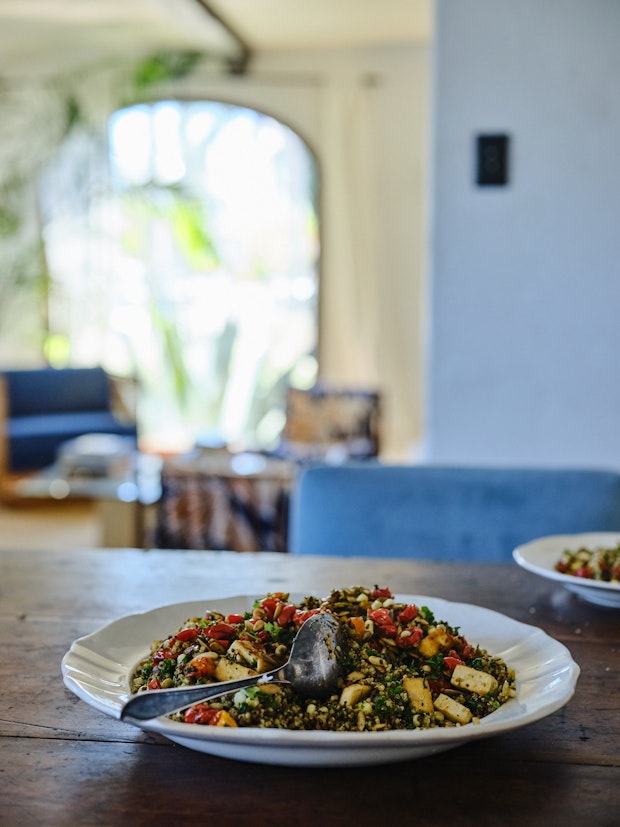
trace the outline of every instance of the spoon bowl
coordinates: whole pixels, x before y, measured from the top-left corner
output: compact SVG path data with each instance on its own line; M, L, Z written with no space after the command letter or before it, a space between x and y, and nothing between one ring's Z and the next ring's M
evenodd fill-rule
M120 712L121 720L132 719L136 721L149 720L184 708L191 705L254 685L266 683L288 683L303 697L321 698L329 696L337 688L342 672L341 658L344 645L344 638L338 622L333 615L321 612L311 616L302 625L294 638L289 659L281 667L244 678L215 683L140 692L125 703Z

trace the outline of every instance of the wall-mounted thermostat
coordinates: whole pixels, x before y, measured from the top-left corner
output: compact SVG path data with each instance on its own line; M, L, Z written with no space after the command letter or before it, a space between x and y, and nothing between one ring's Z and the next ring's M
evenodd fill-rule
M503 186L508 184L509 176L509 136L505 134L479 134L476 139L476 183L480 186Z

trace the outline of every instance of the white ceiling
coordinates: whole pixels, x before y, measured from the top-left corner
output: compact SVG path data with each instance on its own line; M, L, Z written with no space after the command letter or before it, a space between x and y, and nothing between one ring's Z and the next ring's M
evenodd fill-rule
M218 0L209 4L233 24L247 41L258 50L267 50L293 48L327 48L414 41L429 38L432 0Z
M236 31L251 53L288 49L317 49L425 41L430 37L433 0L52 0L51 0L0 0L0 78L62 74L92 67L98 63L168 49L192 49L234 56L238 46L223 27L207 13L205 6L209 7Z

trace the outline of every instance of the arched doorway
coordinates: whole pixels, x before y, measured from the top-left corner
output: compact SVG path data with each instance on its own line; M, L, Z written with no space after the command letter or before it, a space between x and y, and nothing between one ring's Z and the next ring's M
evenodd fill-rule
M316 376L319 237L316 164L310 150L297 134L276 119L249 108L213 101L163 101L119 110L110 118L104 165L99 152L61 153L55 172L54 208L46 210L46 246L52 281L49 319L52 351L65 334L71 361L99 361L112 371L137 374L142 390L140 414L143 439L157 447L182 448L214 431L225 441L245 447L269 448L276 441L283 422L284 391L288 384L310 385Z

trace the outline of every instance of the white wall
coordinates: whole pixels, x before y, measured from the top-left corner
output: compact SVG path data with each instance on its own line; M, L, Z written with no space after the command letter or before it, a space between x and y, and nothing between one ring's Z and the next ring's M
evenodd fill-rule
M619 466L620 457L620 2L611 0L437 0L434 84L432 219L427 456L430 461L558 465ZM474 185L474 135L487 131L508 132L512 137L511 183L506 188L479 188Z

